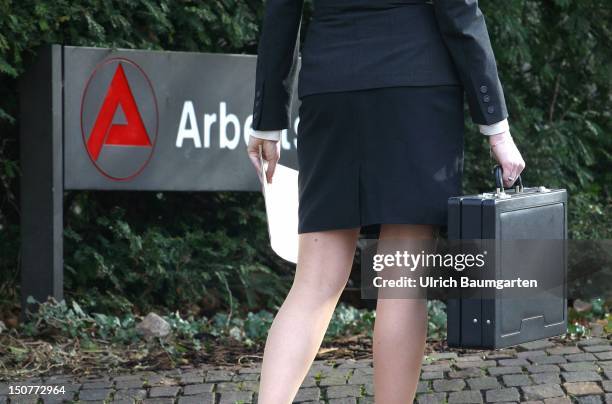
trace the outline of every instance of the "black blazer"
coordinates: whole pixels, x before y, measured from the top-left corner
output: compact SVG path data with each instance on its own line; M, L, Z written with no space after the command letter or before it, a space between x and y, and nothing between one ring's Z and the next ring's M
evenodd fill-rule
M314 0L313 15L307 31L301 57L301 67L298 62L299 38L304 0L267 0L258 48L252 128L256 130L274 130L290 128L290 102L294 79L298 70L298 97L324 92L402 85L424 86L445 85L462 85L466 93L472 119L477 124L492 124L507 118L507 110L484 18L476 0L411 0Z

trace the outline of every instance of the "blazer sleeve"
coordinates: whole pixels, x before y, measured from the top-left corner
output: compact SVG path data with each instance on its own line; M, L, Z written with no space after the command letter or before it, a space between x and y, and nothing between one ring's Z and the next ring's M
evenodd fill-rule
M471 116L474 123L485 125L490 125L506 119L508 115L503 91L498 75L496 63L484 17L478 5L478 0L434 0L434 10L443 39L447 46L458 72L466 93Z
M304 0L266 0L264 16L258 46L258 52L256 68L255 91L252 129L257 130L282 130L290 127L290 112L291 93L297 72L297 65L299 49L299 34Z

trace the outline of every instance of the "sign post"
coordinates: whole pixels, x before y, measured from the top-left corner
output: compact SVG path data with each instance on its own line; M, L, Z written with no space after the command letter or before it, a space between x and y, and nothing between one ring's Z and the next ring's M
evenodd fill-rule
M256 56L223 54L106 49L52 45L42 49L20 82L21 129L20 142L22 175L21 182L21 278L22 306L25 310L28 295L42 302L51 296L59 300L63 299L63 195L67 190L207 191L260 191L260 184L245 151L251 128ZM284 131L281 141L281 164L297 168L296 155L299 99L292 102L292 128Z

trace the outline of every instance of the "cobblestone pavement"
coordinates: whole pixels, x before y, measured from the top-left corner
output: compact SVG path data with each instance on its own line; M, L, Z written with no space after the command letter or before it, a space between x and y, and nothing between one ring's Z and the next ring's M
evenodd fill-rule
M545 340L524 344L512 349L464 354L449 352L432 354L425 357L415 402L419 404L442 403L528 403L532 404L595 403L612 404L612 346L609 340L594 338L571 345L561 345ZM259 367L227 369L204 366L166 371L113 375L101 375L79 378L62 375L24 381L20 383L0 384L0 403L38 403L85 402L89 403L204 404L257 403ZM371 360L315 361L294 402L301 403L356 404L373 403L373 370ZM24 384L65 386L65 395L9 396L10 387Z

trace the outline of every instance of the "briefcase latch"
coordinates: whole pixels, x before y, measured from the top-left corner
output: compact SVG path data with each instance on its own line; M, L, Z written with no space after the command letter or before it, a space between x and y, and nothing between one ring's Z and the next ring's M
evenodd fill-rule
M496 188L496 192L495 194L496 198L502 199L506 199L511 197L510 195L505 192L503 188Z

